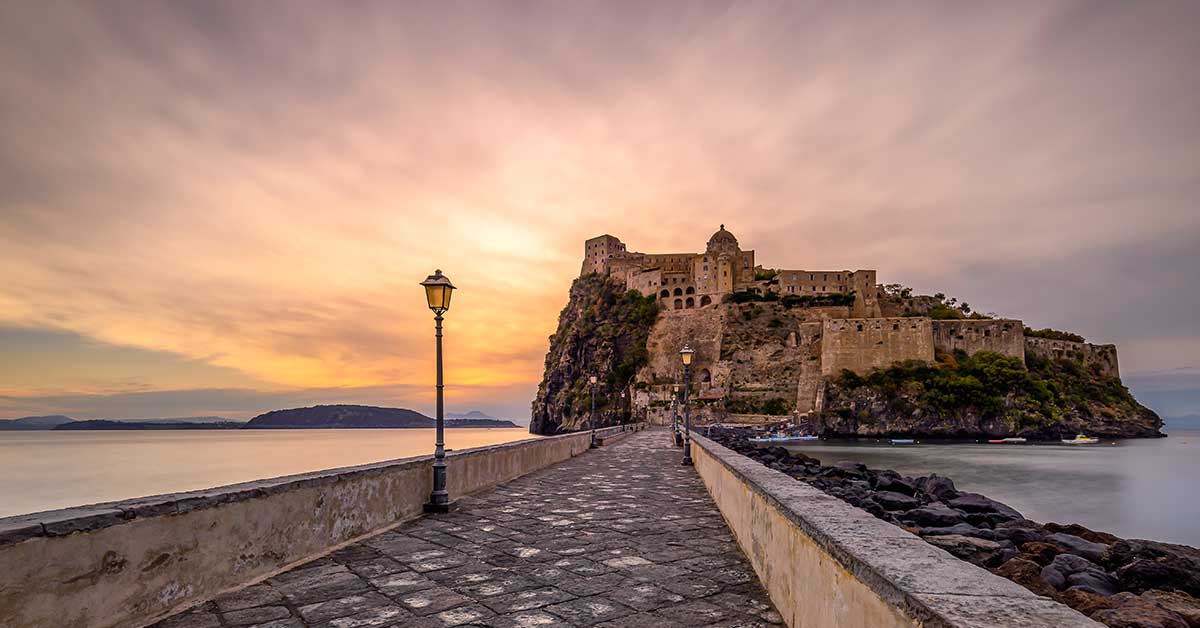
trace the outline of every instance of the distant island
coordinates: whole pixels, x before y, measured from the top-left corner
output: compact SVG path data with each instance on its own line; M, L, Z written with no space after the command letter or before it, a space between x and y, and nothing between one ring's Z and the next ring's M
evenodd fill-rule
M37 416L0 420L0 431L89 431L275 429L394 428L426 429L435 427L435 419L409 409L376 407L359 405L320 405L311 407L277 410L261 414L246 423L215 416L145 419L96 419L78 420L63 415ZM514 428L519 426L510 421L495 418L478 411L473 410L465 413L446 413L445 428Z
M14 419L0 420L0 431L21 431L44 430L51 430L61 425L74 422L74 419L61 415L53 415L49 416L33 416Z
M409 409L379 407L356 405L320 405L312 407L272 411L255 417L245 424L245 429L330 428L435 428L435 419ZM518 426L510 421L490 418L457 418L445 420L446 428L509 428ZM472 412L467 415L482 415L482 413Z

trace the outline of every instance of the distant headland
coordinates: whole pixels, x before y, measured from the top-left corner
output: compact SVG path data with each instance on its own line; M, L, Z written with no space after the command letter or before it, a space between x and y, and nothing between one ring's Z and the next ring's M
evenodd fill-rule
M24 417L16 419L0 420L0 431L178 430L275 429L316 429L377 428L426 429L435 427L435 419L409 409L353 405L320 405L311 407L277 410L261 414L245 422L214 416L149 419L95 419L79 420L62 415ZM465 413L448 413L445 424L446 428L512 428L519 427L514 423L473 410Z

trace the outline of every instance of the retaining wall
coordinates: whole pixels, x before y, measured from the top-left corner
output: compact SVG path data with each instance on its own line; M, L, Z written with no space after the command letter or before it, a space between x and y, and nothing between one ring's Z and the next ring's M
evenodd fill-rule
M143 625L228 589L260 579L359 538L383 531L421 514L432 488L432 455L242 483L201 491L156 496L0 519L0 624L5 628L111 628ZM583 453L590 445L590 433L582 432L452 452L448 453L448 489L453 499L483 490ZM622 431L621 426L596 430L602 438Z
M788 627L867 626L874 628L922 627L989 628L1104 628L1099 624L1067 607L955 557L909 533L821 491L693 433L694 465Z

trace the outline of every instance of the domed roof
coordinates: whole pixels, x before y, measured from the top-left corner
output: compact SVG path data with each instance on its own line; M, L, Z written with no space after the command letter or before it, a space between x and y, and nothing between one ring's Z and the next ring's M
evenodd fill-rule
M709 250L720 249L736 249L738 246L738 242L734 235L726 230L723 224L721 224L719 230L712 235L708 242L707 247Z

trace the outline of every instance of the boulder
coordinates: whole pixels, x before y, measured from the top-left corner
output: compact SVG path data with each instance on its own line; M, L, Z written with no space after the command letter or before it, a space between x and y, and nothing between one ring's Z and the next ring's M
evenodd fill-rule
M1124 591L1113 596L1109 599L1118 605L1113 608L1100 610L1092 614L1091 618L1106 624L1112 628L1189 628L1185 620L1178 614L1169 610L1152 599L1140 597Z
M1152 588L1182 591L1200 599L1200 550L1182 545L1143 540L1122 540L1112 545L1103 558L1103 563L1110 569L1115 569L1125 588L1139 593Z
M951 507L969 513L992 514L1002 515L1007 520L1013 520L1024 519L1020 513L1004 504L988 498L980 494L963 492L956 497L945 502Z
M958 495L957 491L952 480L933 474L932 475L915 478L914 483L918 491L929 496L933 499L939 501L943 501L947 499L952 499Z
M1036 524L1030 526L1022 525L1025 523L1034 523L1027 520L1015 520L995 526L994 533L996 539L1010 540L1018 546L1033 542L1045 542L1047 534Z
M917 493L917 488L915 483L912 479L904 477L894 473L885 475L881 473L878 478L875 486L876 490L893 492L903 494L907 496L915 496Z
M868 469L865 464L846 461L839 461L828 469L830 475L843 477L866 478Z
M907 511L902 515L902 519L914 522L921 526L938 527L952 526L963 522L963 514L951 508L940 502L934 502L925 506Z
M1036 594L1052 598L1056 593L1055 588L1041 578L1041 567L1035 563L1016 556L1007 561L993 572L998 575L1006 578L1022 586Z
M1057 596L1058 601L1089 617L1098 610L1114 608L1119 605L1108 597L1089 592L1081 589L1070 589Z
M1020 545L1021 552L1026 557L1043 566L1051 563L1057 555L1061 554L1061 549L1057 546L1052 544L1041 542L1027 542Z
M1045 541L1058 546L1067 553L1077 555L1096 563L1100 563L1108 546L1088 541L1080 537L1063 533L1052 533L1045 536Z
M1068 575L1066 581L1068 590L1081 590L1099 595L1110 596L1119 591L1119 584L1116 579L1100 570L1088 570Z
M959 535L944 535L924 538L927 542L945 550L956 557L979 566L987 566L991 564L1000 564L1000 560L994 560L1005 546L994 541Z
M1194 597L1185 593L1176 591L1151 590L1144 593L1139 597L1150 599L1169 610L1178 614L1187 622L1190 628L1200 628L1200 601Z
M1120 538L1108 533L1094 531L1078 524L1060 524L1049 522L1042 527L1048 532L1053 533L1064 533L1073 535L1095 543L1110 545L1121 540Z
M947 527L936 527L924 528L921 532L921 536L959 535L985 539L994 540L995 536L992 530L978 528L966 523L962 523Z
M873 494L872 499L889 511L906 511L917 507L921 504L915 497L897 492L886 490L878 490Z

